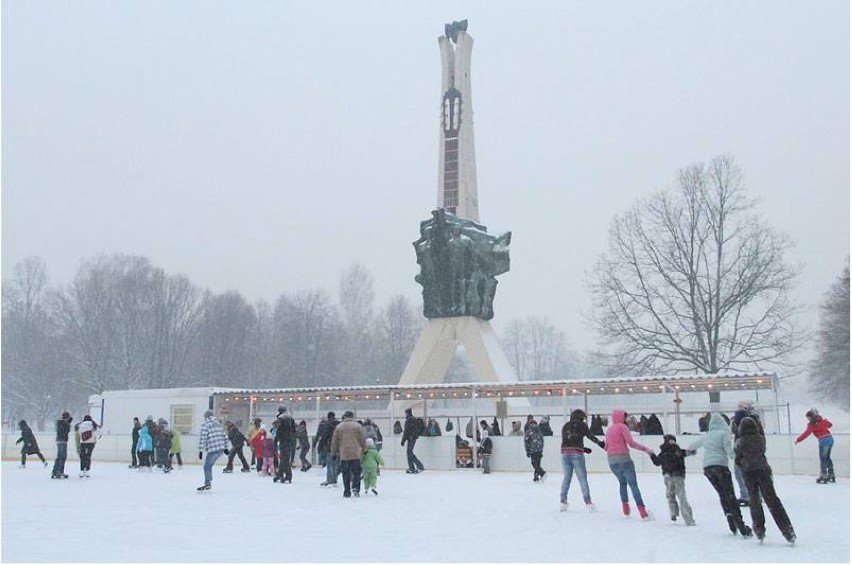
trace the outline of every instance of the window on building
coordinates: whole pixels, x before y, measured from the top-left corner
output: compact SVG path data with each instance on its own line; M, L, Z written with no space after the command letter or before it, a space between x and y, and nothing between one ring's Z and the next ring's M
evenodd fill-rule
M171 428L179 431L182 433L192 433L192 428L194 405L171 405Z

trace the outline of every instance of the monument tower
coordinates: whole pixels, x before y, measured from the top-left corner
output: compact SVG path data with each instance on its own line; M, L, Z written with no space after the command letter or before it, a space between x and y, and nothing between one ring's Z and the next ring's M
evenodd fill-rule
M445 33L438 38L442 62L442 87L439 149L438 202L431 219L421 222L419 239L413 242L421 272L414 279L423 286L424 314L428 319L400 380L400 384L442 383L459 344L466 350L480 382L516 382L517 378L489 321L494 315L492 304L497 284L495 277L509 270L509 246L511 233L495 236L488 234L485 226L478 223L479 217L471 96L470 63L473 40L467 32L467 20L445 25Z

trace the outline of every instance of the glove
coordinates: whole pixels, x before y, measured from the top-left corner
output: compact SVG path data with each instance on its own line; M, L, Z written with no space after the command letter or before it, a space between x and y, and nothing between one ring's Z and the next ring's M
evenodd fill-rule
M653 462L656 457L656 455L652 452L650 453L648 454Z
M696 455L697 451L698 450L693 449L692 450L688 450L689 455Z
M402 440L401 445L402 446L406 445L405 444L405 440Z
M586 447L583 448L584 453L589 454L593 451L590 448Z
M199 460L203 460L203 451L199 451L198 456L199 454Z
M229 450L228 449L224 449L224 454L227 455L229 454Z
M650 454L651 459L654 464L655 465L659 466L660 464L659 459L654 453Z

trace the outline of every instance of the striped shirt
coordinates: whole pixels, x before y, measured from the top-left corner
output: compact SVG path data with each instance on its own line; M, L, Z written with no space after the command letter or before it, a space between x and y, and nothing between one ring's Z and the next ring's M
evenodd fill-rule
M228 440L223 428L219 422L211 416L207 418L205 422L202 426L199 433L199 450L211 452L220 452L226 449Z

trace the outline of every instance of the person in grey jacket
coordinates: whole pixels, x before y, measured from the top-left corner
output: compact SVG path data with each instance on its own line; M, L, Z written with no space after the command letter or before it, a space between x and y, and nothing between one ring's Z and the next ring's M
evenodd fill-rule
M693 451L704 447L704 457L703 461L704 473L710 483L718 494L721 506L726 517L730 531L735 535L738 531L744 537L749 537L753 534L751 528L744 524L740 508L735 495L729 464L734 455L733 444L728 424L720 413L713 413L710 418L707 435L690 444L688 449Z

